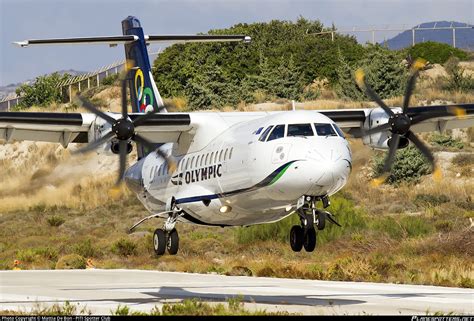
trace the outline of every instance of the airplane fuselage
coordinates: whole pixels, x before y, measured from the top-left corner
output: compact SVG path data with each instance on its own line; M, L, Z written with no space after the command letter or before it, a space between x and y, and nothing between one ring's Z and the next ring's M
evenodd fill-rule
M242 118L228 117L234 121L229 122L218 113L202 113L202 122L196 131L187 138L183 136L178 143L172 143L162 146L162 150L171 155L178 161L177 169L170 173L166 162L155 153L151 153L129 168L125 176L126 182L150 212L155 213L164 211L172 199L185 213L179 220L200 224L242 226L277 221L291 214L295 209L298 199L305 195L314 196L329 196L335 193L345 185L351 170L351 152L347 141L340 130L331 119L313 111L293 111L270 114L264 113L247 114L242 113ZM205 129L205 136L201 135L199 128Z

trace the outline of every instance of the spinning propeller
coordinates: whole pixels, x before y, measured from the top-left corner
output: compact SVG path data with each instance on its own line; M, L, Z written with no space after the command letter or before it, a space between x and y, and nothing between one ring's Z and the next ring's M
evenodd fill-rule
M421 59L417 59L410 68L410 73L405 92L402 109L402 113L394 113L383 101L379 96L367 82L363 70L359 68L355 73L355 77L357 84L366 94L371 99L379 105L389 117L388 122L377 127L361 132L363 136L371 135L377 133L389 130L392 134L389 144L389 151L384 164L382 175L372 181L376 185L383 183L388 176L394 161L396 152L398 148L401 138L403 137L411 141L430 163L433 169L435 179L441 178L441 171L436 165L434 157L429 149L410 129L411 126L419 123L425 120L438 116L436 112L430 113L423 112L423 114L417 113L416 107L410 111L411 116L408 115L409 103L420 70L425 66L426 62ZM466 111L458 107L447 106L450 113L460 116Z
M130 151L128 146L131 141L142 144L149 150L153 150L166 161L170 171L173 171L176 167L175 161L165 153L153 143L136 132L135 128L143 125L146 121L154 116L154 112L143 115L137 118L133 121L129 118L127 107L127 83L130 79L130 72L128 69L121 78L121 118L115 119L109 115L101 111L85 98L80 95L77 97L83 107L103 119L112 126L111 131L97 140L92 142L86 146L74 152L82 154L89 152L97 148L101 145L112 140L118 140L118 152L120 162L116 187L122 182L126 167L127 155Z

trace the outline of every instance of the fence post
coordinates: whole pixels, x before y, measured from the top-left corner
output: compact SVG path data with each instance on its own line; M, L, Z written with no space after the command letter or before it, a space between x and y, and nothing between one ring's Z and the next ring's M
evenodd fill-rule
M87 78L87 84L89 90L90 88L90 78L91 77Z
M72 84L69 84L69 101L71 104L72 100Z
M11 104L10 101L12 100L8 100L7 103L7 111L10 111L11 106L9 105Z
M413 27L412 32L412 46L415 46L415 30Z
M100 82L99 75L100 73L97 73L97 87L99 87L99 80Z
M453 36L452 40L453 44L453 48L456 48L456 30L453 26L452 31L452 38Z

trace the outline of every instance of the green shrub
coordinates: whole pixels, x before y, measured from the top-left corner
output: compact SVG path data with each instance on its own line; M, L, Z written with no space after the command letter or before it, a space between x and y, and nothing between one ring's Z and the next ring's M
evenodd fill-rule
M62 256L58 261L55 268L58 269L85 269L86 267L86 259L83 257L79 255L75 254L70 254L68 255Z
M17 250L16 255L16 259L17 259L21 262L32 262L35 260L36 256L36 252L32 249L23 249L21 250Z
M467 92L471 92L474 88L474 79L472 76L465 73L464 69L459 66L459 61L456 57L452 57L444 65L445 69L448 74L447 81L444 85L444 89L455 91Z
M338 80L337 91L340 96L354 100L367 100L368 98L360 89L355 82L354 71L359 68L364 69L366 80L378 95L383 99L401 95L403 93L406 83L406 73L404 67L400 64L401 58L398 53L379 46L370 46L364 59L356 64L349 64L344 57L340 55L339 65L337 69Z
M93 245L91 240L89 239L86 240L74 245L72 249L74 253L79 255L83 257L89 258L96 257L100 255L100 251Z
M47 218L47 221L50 226L54 227L58 227L62 225L65 221L63 218L55 215L52 216Z
M451 148L462 149L464 148L464 145L462 141L458 139L456 139L448 135L438 134L440 133L436 133L432 135L431 134L430 141L431 143L438 146Z
M119 255L123 256L127 256L136 255L137 253L137 246L134 242L130 240L125 238L122 238L116 242L112 245L112 252Z
M397 151L395 160L392 166L391 172L386 181L391 184L396 184L404 182L411 183L418 182L421 176L429 174L432 170L430 164L418 150L413 145ZM374 158L373 172L376 177L382 174L385 161L386 153L381 154L376 154Z
M393 217L385 217L375 220L370 223L370 229L386 234L392 239L399 240L408 237L416 237L425 235L431 233L433 230L433 226L427 220L425 217L415 216L401 216Z
M456 57L462 60L466 60L468 57L467 53L459 49L453 47L447 44L431 41L419 43L409 49L408 52L413 59L421 58L426 60L432 63L444 64L450 57Z
M118 80L119 76L119 74L112 74L102 79L101 84L104 85L113 85Z
M448 196L443 194L439 195L425 194L417 194L414 200L415 205L426 206L437 206L441 204L449 202L450 200Z
M59 73L54 73L49 75L37 77L32 84L23 84L16 90L16 94L23 97L18 106L19 109L31 107L33 105L45 107L53 103L61 102L61 90L58 86L59 83L69 78L69 74L60 75Z

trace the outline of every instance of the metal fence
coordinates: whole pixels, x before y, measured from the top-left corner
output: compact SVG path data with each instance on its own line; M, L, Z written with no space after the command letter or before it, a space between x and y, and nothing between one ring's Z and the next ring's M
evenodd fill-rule
M64 102L71 101L75 92L100 86L104 79L112 75L120 73L124 69L125 63L125 59L100 68L96 71L74 76L58 84L61 89L62 98ZM22 97L12 93L0 100L0 111L9 111L21 101ZM151 62L159 54L157 53L149 54Z

